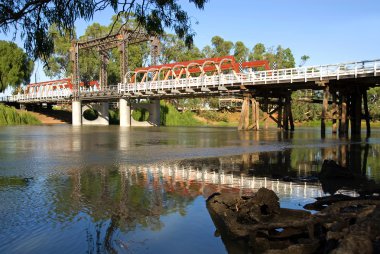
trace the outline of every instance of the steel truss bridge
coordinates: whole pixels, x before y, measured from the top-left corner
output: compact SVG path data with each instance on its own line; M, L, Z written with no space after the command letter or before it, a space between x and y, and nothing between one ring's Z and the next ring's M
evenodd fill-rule
M278 88L295 90L302 89L316 89L320 90L324 83L344 81L369 83L373 86L378 85L380 81L380 60L365 61L284 69L255 71L252 67L265 66L265 62L248 62L240 64L241 71L233 57L208 59L141 68L133 72L127 72L122 83L115 85L110 85L106 88L102 88L99 84L80 85L80 100L91 101L115 100L120 98L135 99L147 99L156 98L213 96L222 94L241 93L258 89L271 90L275 93ZM0 98L2 101L24 103L37 103L70 102L73 97L73 90L69 78L63 80L44 82L29 85L25 93Z
M160 109L159 100L169 98L218 96L223 95L231 96L237 94L243 98L238 130L259 129L259 122L264 120L267 128L267 120L272 119L278 127L287 130L294 130L294 123L291 106L291 92L303 89L323 91L321 118L321 134L325 136L326 125L325 121L331 119L333 124L332 132L347 137L349 128L352 135L361 135L361 120L365 119L366 123L367 135L370 135L370 118L367 99L367 89L380 85L380 60L373 60L316 66L271 70L267 61L238 62L231 56L225 57L204 59L139 68L132 72L126 72L121 78L122 82L118 84L108 85L104 79L107 75L103 73L101 81L87 84L81 83L76 79L71 80L67 79L28 85L25 93L1 98L4 102L23 104L37 104L72 103L73 113L73 125L80 125L84 122L82 103L119 101L120 113L120 125L125 126L131 126L131 105L133 99L147 99L151 101L151 118L148 122L156 126L160 125ZM108 106L102 106L103 123L108 125ZM125 55L125 51L121 49L121 55ZM260 117L260 109L265 117ZM124 63L120 68L125 70Z

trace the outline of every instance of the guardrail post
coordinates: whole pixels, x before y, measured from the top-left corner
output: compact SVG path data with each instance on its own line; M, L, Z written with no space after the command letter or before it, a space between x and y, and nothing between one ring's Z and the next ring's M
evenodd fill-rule
M377 76L377 61L375 61L374 64L374 76Z

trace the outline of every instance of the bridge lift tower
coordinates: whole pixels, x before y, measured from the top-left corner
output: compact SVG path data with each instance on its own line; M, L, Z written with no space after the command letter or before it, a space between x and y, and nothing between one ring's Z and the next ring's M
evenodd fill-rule
M79 50L88 49L96 49L99 53L101 57L100 80L100 84L101 90L105 91L109 90L107 79L107 66L109 59L109 49L118 48L120 56L120 80L123 81L124 77L128 70L128 46L134 44L149 41L151 46L151 62L156 65L159 54L160 41L157 36L148 34L140 29L130 29L124 27L117 33L84 41L73 40L70 50L70 59L73 65L72 80L73 87L72 114L72 125L81 125L82 117L82 112L80 88L80 81ZM103 103L103 111L108 111L108 103Z

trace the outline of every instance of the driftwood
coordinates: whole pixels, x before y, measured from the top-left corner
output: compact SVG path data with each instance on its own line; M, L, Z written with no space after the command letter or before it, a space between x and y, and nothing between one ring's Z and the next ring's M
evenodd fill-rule
M234 195L216 194L211 196L207 201L208 210L225 243L227 239L243 240L247 242L253 252L284 253L313 253L317 252L330 253L347 253L348 249L353 251L348 253L372 253L378 250L377 244L380 240L380 200L373 198L365 199L353 198L342 195L318 200L316 207L323 208L320 212L313 214L304 211L280 208L277 197L273 191L262 188L255 195L248 197L241 197ZM355 245L357 241L361 242Z

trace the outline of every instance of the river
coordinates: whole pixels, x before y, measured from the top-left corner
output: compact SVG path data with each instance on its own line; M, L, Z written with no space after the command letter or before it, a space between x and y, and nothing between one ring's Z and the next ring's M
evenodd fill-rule
M0 127L0 253L224 253L228 253L228 247L219 236L206 208L205 199L215 191L249 194L261 187L272 189L278 194L282 206L300 209L315 197L337 191L351 195L358 195L356 191L359 185L370 183L376 185L380 183L380 130L374 129L371 138L352 141L328 135L322 140L318 129L300 128L293 133L280 132L275 129L255 132L239 132L233 128L122 128L118 126L100 127L75 127L64 125L60 126L34 126ZM316 178L324 159L330 159L362 176L358 183L329 186L322 185Z

